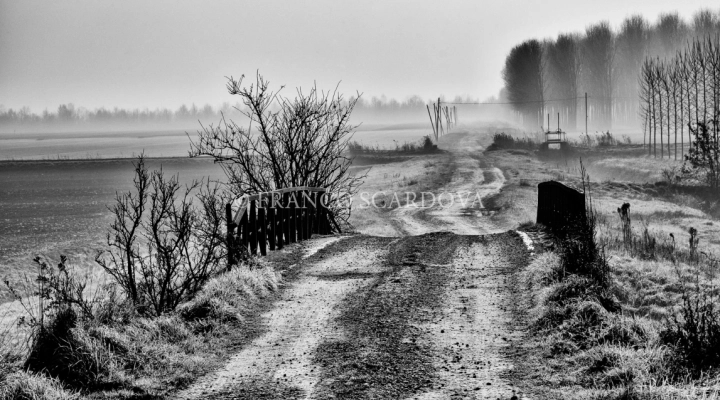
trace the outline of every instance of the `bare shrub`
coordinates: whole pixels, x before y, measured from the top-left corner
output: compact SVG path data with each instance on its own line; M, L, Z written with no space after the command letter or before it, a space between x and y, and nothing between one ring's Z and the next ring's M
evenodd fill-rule
M167 179L161 170L148 173L142 154L135 164L134 191L117 195L115 205L110 208L116 218L107 235L108 250L96 255L96 262L106 270L126 292L133 303L141 312L148 312L158 315L171 310L199 290L204 282L223 268L226 252L222 228L224 223L224 198L218 187L212 187L195 182L183 188L179 184L177 175ZM191 195L199 191L195 199Z
M663 179L669 186L673 186L681 181L680 175L677 166L673 166L671 167L662 169L661 174L662 172Z
M223 119L218 125L202 126L196 141L191 138L190 157L209 156L221 165L228 179L229 188L234 194L257 193L298 186L323 187L335 195L327 204L336 218L346 222L350 214L350 200L362 181L363 176L350 176L347 172L352 162L345 153L355 128L348 120L359 96L346 102L337 90L330 93L320 92L315 86L306 94L301 89L297 90L295 98L291 99L269 89L269 82L258 73L254 84L243 86L243 76L239 80L228 78L227 87L229 94L240 96L248 111L241 111L251 120L251 128L245 129L234 122Z

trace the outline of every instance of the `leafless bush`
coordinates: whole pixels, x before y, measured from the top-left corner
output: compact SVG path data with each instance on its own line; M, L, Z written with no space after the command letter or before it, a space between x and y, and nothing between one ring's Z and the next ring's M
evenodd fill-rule
M224 223L224 198L218 187L194 182L184 188L179 184L177 176L165 177L162 170L148 173L142 155L135 164L134 191L117 195L115 205L109 208L116 217L107 235L108 250L98 254L96 260L121 286L138 309L159 315L166 311L174 309L179 303L198 291L203 283L222 268L226 253L222 228ZM194 200L199 200L199 207L193 199L193 192L199 192Z
M350 214L350 200L362 181L363 176L350 176L346 173L352 162L345 153L355 127L349 124L349 118L358 98L347 101L336 90L330 93L320 92L315 86L306 94L301 89L297 90L295 98L285 97L269 89L269 82L258 73L254 84L242 86L243 76L239 80L228 78L227 89L230 94L240 96L248 111L243 113L251 120L251 128L245 129L234 122L223 119L217 126L202 127L197 140L191 139L190 156L210 156L221 165L228 178L230 190L237 195L263 192L277 189L300 186L323 187L334 195L328 205L336 218L346 222Z

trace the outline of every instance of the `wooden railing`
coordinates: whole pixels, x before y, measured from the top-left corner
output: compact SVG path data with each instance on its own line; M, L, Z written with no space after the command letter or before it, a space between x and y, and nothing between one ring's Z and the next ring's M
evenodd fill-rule
M583 222L586 216L585 194L555 181L542 182L538 186L538 196L537 223L556 230L566 230L579 223Z
M245 195L226 205L228 266L235 265L243 253L254 255L259 253L264 256L269 251L282 249L286 245L310 238L312 234L330 234L341 230L327 206L325 188L297 187L250 195Z

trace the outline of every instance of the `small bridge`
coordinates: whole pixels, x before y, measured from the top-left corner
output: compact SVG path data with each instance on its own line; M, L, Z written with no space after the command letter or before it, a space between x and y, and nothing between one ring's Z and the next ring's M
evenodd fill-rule
M328 234L341 231L332 213L327 207L326 189L311 187L293 187L274 191L242 196L226 206L228 266L235 265L243 254L257 254L266 255L268 250L282 249L286 245L310 238L312 234Z

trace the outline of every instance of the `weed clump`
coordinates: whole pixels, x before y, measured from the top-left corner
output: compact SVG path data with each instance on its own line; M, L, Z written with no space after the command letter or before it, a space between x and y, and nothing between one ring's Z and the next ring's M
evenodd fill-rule
M493 143L488 147L487 151L510 149L514 149L535 150L538 148L538 144L532 139L528 137L522 138L516 138L509 134L502 132L493 134Z
M682 304L678 313L669 318L669 326L661 332L661 341L673 347L673 359L674 373L677 377L689 374L695 378L700 377L703 372L715 369L720 366L720 310L717 295L713 288L704 287L699 281L699 276L693 288L688 289L683 284Z

